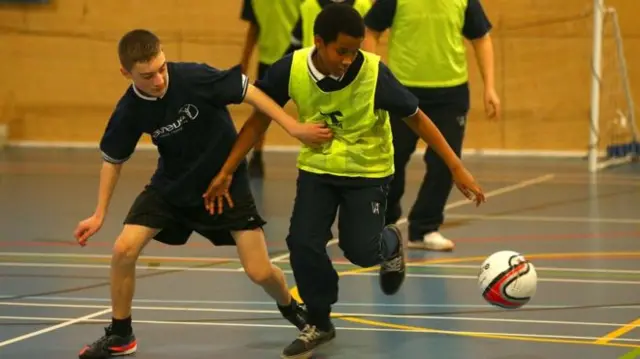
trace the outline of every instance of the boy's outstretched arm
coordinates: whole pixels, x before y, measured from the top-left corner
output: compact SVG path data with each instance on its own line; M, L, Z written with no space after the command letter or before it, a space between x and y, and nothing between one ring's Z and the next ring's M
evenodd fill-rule
M472 199L479 205L486 200L483 191L473 178L471 174L467 171L459 157L455 153L437 127L422 110L418 109L418 111L412 116L405 118L407 125L417 134L441 157L452 173L453 179L457 187L467 198Z
M272 119L277 123L291 136L299 140L306 145L313 146L323 143L331 139L331 130L322 124L302 124L285 112L286 111L266 94L258 88L253 85L249 84L245 95L244 102L248 103Z
M212 180L203 196L205 208L211 214L222 213L224 206L224 200L228 203L230 207L233 207L233 202L228 190L231 184L233 174L243 160L265 132L266 132L272 120L264 114L259 112L253 112L241 129L237 138L225 162L219 172Z
M226 200L231 207L234 205L228 192L233 174L243 160L267 130L271 122L270 116L276 121L280 120L284 128L290 119L294 121L289 115L266 95L256 88L254 88L256 97L247 101L256 101L256 108L264 108L264 112L254 112L243 125L227 159L219 172L211 182L207 190L203 195L205 203L205 208L212 214L216 214L216 208L218 209L218 213L222 213L223 203ZM306 142L312 145L324 142L331 139L331 133L329 129L325 128L318 124L301 124L294 122L302 128L299 133L308 134L308 138L314 139ZM259 104L262 100L267 102L260 107ZM301 137L293 136L298 138L302 141Z
M254 112L247 120L242 127L229 155L226 160L219 173L224 176L231 175L236 171L239 165L267 130L271 123L271 119L263 113L258 112Z

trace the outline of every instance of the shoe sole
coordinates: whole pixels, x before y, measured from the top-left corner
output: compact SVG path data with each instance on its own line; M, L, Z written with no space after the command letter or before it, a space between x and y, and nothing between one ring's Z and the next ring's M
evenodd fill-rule
M312 358L314 353L319 349L324 348L332 344L336 336L334 332L334 335L328 340L320 344L314 348L306 352L297 355L291 356L286 356L282 354L280 359L308 359Z
M137 349L137 344L136 346L128 350L123 352L119 352L111 353L106 356L97 357L97 356L93 357L85 356L79 356L79 359L95 359L99 358L101 359L106 358L117 357L133 355L136 353Z

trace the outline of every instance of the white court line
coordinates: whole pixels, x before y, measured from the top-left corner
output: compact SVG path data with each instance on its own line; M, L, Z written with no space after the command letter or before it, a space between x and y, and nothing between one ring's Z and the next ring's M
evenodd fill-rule
M526 216L504 215L484 215L462 214L448 214L447 217L454 219L472 219L479 220L502 221L519 221L542 222L567 222L590 223L602 223L625 224L640 224L640 219L620 218L581 217L545 216Z
M111 308L107 308L100 311L76 318L67 318L65 322L61 323L45 328L35 331L7 340L0 342L0 348L21 341L40 335L59 329L84 321L98 317L107 313L111 312Z
M537 320L529 319L513 319L482 317L448 316L426 315L381 314L377 313L351 312L336 312L332 315L347 317L357 317L399 319L434 320L455 321L471 321L482 322L542 324L555 325L590 326L620 327L626 325L626 323L596 322L574 321ZM133 310L195 312L218 313L257 314L280 315L280 312L276 310L264 310L241 308L243 309L219 308L181 307L167 306L133 306ZM38 303L32 302L0 302L0 306L21 307L60 308L87 309L104 308L102 306L87 304Z
M106 264L102 265L98 264L77 264L55 263L34 263L6 262L0 262L0 267L23 267L46 268L73 268L96 269L110 269L110 265ZM152 267L144 265L138 265L135 270L165 271L173 271L175 270L197 272L226 272L233 273L238 271L233 268L217 268L213 267L209 268L172 266L168 266Z
M488 198L503 194L544 182L548 181L556 177L554 174L547 174L530 179L522 181L515 184L499 188L485 193L485 198ZM453 209L464 205L473 204L474 202L465 198L461 200L445 205L445 211ZM276 262L281 261L289 257L290 253L286 253L275 257L271 259L271 262ZM327 243L327 247L334 245L338 242L339 238L334 238ZM402 225L407 223L407 218L401 218L395 223L398 225Z
M561 283L596 284L632 285L640 285L640 280L636 281L624 280L611 280L589 279L558 278L542 278L538 277L538 282ZM430 278L453 279L460 279L473 280L477 281L477 275L458 275L436 274L407 273L405 276L408 278ZM378 273L366 272L358 273L349 274L349 277L356 276L368 276L377 277Z
M539 272L549 271L550 272L579 272L594 273L613 274L617 273L622 274L640 274L640 270L613 269L593 268L583 268L561 267L536 267L536 271ZM445 268L477 269L479 267L476 265L452 264L417 264L415 265L410 265L413 267L422 267Z
M373 308L377 307L392 308L427 308L484 309L493 308L488 305L470 304L435 304L413 303L378 303L356 302L337 302L334 307L362 307ZM251 301L229 300L225 301L205 300L156 299L143 298L133 299L133 303L168 304L186 304L250 306L265 306L272 307L274 302L268 301ZM90 302L111 303L110 298L85 297L57 296L30 296L26 297L22 297L21 300L33 300L63 302ZM575 304L538 305L534 304L528 304L526 308L533 309L575 309ZM620 309L624 310L635 309L640 309L640 305L613 305L589 308L589 310L605 310ZM17 297L15 294L4 294L0 296L0 300Z
M37 257L48 258L46 257L55 258L88 258L109 259L113 258L111 254L88 254L68 253L56 252L58 253L46 252L0 252L0 257L4 256L7 257ZM160 260L191 262L210 262L214 263L222 261L239 261L239 258L235 257L196 257L172 256L147 256L141 255L138 260L148 260L150 261L155 259Z
M136 324L154 324L192 326L211 326L234 327L274 328L291 329L290 325L251 323L204 322L200 321L188 322L190 321L171 321L149 320L136 320ZM577 340L597 340L597 337L573 336L543 334L513 333L487 332L451 331L439 330L438 334L469 335L502 336L516 337L539 338ZM379 332L427 333L432 334L432 330L426 329L402 329L388 328L366 327L336 327L337 330L344 331ZM47 320L54 321L64 320L70 318L46 317L32 317L0 316L0 319L17 320L24 320L43 321ZM633 343L640 342L640 339L624 338L615 338L611 342L628 342ZM87 320L90 322L110 322L107 320Z
M27 263L17 262L0 262L0 266L15 267L72 268L101 269L110 269L109 265L103 264L78 264L38 262ZM607 274L636 274L640 275L640 270L592 268L554 267L536 267L537 272L577 272ZM151 267L144 265L138 265L135 270L164 270L169 271L176 270L193 271L216 272L227 272L231 273L238 271L233 268L209 267L205 268L191 267L167 266ZM452 264L436 263L432 264L426 263L408 263L408 267L425 268L447 268L476 269L478 265ZM354 273L349 276L361 276L366 274L360 273ZM284 270L285 273L292 274L292 270ZM348 263L339 263L343 265Z
M640 281L614 280L583 279L575 279L549 278L538 278L538 282L561 283L568 283L591 284L605 284L628 285L640 285ZM457 279L478 280L477 276L467 275L448 275L426 274L406 274L406 277L419 278L434 278ZM377 273L362 273L360 274L372 276L377 276Z
M640 281L622 280L590 279L554 278L538 278L538 282L563 283L603 284L640 285ZM98 269L110 269L109 265L92 265L70 264L30 263L24 263L0 262L0 267L4 266L13 267L33 267L56 268L75 268ZM135 268L138 270L144 270L167 271L178 270L186 272L190 271L197 272L212 272L241 273L237 269L227 268L214 268L170 267L153 268L153 267L140 266ZM467 275L429 274L411 273L407 273L406 278L436 278L477 280L477 276ZM355 273L350 273L348 277L359 277L363 276L367 277L374 276L378 276L378 274L373 272L359 272ZM288 274L293 274L292 270L288 270L282 269L283 273Z

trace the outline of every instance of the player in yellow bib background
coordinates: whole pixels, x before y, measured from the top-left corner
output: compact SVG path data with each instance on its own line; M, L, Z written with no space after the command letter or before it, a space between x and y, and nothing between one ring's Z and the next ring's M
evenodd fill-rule
M374 53L379 38L386 29L390 29L388 60L389 68L403 85L420 100L420 109L429 116L458 156L461 156L470 102L468 79L468 67L465 40L471 42L484 82L484 98L486 113L489 118L496 118L500 111L500 101L495 90L494 73L494 57L490 35L491 25L479 0L377 0L365 17L366 33L363 47ZM443 251L453 250L455 243L438 232L444 220L444 209L452 188L452 176L447 166L432 148L425 150L424 161L428 170L425 174L416 199L408 214L409 248ZM396 172L390 187L388 199L387 223L397 223L402 213L400 202L404 193L405 179L405 168L416 148L418 137L411 128L400 121L391 120L394 139Z
M389 185L394 173L392 139L389 113L405 119L406 123L444 159L461 191L469 198L475 198L478 205L484 201L484 194L432 122L418 107L418 99L402 86L376 55L360 51L365 29L362 17L353 7L343 4L332 4L323 8L314 23L315 46L299 50L278 60L255 85L283 107L290 99L297 105L300 123L323 123L333 132L330 140L303 144L297 163L299 171L294 205L287 241L292 269L300 295L307 308L309 324L295 340L283 350L282 358L308 358L316 347L335 338L335 329L330 319L331 308L338 298L338 276L326 251L326 244L332 237L331 228L338 212L339 245L348 261L362 267L380 266L379 279L382 292L388 295L397 293L405 279L405 258L401 231L393 224L385 226L386 199ZM206 206L210 208L225 198L232 175L254 144L267 129L272 120L257 113L248 119L241 130L227 161L204 195ZM281 119L275 119L282 127L290 127Z
M262 78L269 67L276 61L286 54L301 47L292 44L292 31L296 23L300 18L301 5L303 0L243 0L241 19L249 23L241 56L240 65L243 73L247 75L250 60L256 47L258 51L257 78ZM253 177L259 178L264 176L264 164L262 155L265 141L264 135L256 144L251 158L248 163L249 174Z
M309 47L314 46L314 29L315 19L325 6L336 3L348 5L354 7L363 18L372 6L373 0L302 0L300 8L300 17L294 28L291 41L294 46Z

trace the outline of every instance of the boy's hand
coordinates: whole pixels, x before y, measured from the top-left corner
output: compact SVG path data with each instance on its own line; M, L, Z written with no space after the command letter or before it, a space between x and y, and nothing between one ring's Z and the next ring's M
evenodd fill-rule
M495 120L500 118L501 106L500 100L495 89L491 88L487 88L489 89L485 89L484 98L484 104L486 116L491 120Z
M456 168L452 170L453 179L457 187L463 194L467 198L476 202L476 206L478 206L486 201L483 191L472 176L466 169L466 168L462 166Z
M103 224L104 219L94 215L79 222L74 232L74 236L79 244L84 247L87 243L88 239L99 231Z
M306 145L313 147L320 145L332 139L333 135L331 130L325 124L313 123L302 124L296 122L296 125L290 129L290 135L296 138Z
M216 214L216 205L217 207L217 213L221 214L223 211L225 199L232 209L234 205L229 192L232 181L232 175L228 175L224 173L219 173L211 182L207 190L203 195L205 208L212 215Z

